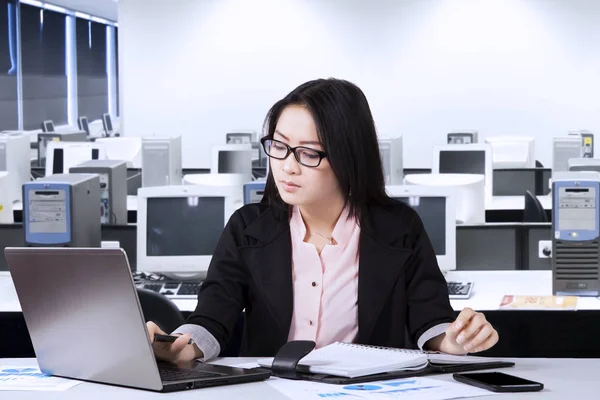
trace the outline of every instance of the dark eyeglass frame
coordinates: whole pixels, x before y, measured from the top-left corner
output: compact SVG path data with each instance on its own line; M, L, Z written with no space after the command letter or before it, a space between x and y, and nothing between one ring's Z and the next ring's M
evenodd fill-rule
M298 163L304 166L311 168L315 168L319 166L323 158L329 157L326 152L318 150L308 147L304 146L300 146L292 147L285 143L268 136L265 137L261 138L261 143L265 152L268 157L280 160L284 160L288 157L290 153L293 153L295 158ZM317 165L307 165L300 161L300 158L297 152L296 153L297 149L303 149L308 150L314 152L319 155L319 159ZM269 154L266 143L268 141L275 142L287 148L285 156L281 157L275 157Z

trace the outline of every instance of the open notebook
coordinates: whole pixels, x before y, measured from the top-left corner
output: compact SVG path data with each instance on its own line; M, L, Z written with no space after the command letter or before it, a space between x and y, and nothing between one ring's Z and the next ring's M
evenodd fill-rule
M296 370L302 373L348 378L355 378L400 372L394 376L422 375L429 373L440 373L512 366L515 364L483 357L471 356L458 356L418 350L413 350L389 348L337 342L313 351L300 360ZM268 358L257 361L260 366L270 368L274 358Z

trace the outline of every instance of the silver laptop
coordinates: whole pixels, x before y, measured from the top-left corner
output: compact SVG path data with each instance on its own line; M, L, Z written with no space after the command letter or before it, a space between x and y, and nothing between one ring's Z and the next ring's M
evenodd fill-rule
M195 362L177 364L156 362L125 252L121 249L107 248L29 248L5 248L5 256L16 290L40 368L45 373L57 376L95 382L164 392L264 380L270 376L270 371L261 369L245 369L213 365Z

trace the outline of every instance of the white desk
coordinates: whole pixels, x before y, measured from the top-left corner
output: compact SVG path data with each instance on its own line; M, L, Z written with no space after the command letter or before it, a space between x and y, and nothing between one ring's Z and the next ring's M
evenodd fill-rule
M496 211L505 210L523 210L525 202L524 196L493 196L491 202L486 203L485 208L487 210L492 210ZM544 195L542 196L537 196L545 210L552 210L552 195Z
M490 202L486 203L485 208L487 210L497 211L506 210L524 210L524 196L494 196ZM137 211L137 196L133 195L127 195L127 207L128 211ZM552 199L550 195L544 196L537 196L545 210L552 210ZM22 201L13 202L13 211L22 211Z
M470 299L464 300L451 300L451 304L455 311L459 311L466 307L470 307L478 311L486 311L497 310L503 296L508 294L517 295L552 295L552 276L551 271L452 271L447 274L446 279L450 281L474 281L473 293ZM0 312L22 312L12 280L8 272L0 272ZM582 310L600 310L600 299L593 297L579 297L577 309ZM173 300L181 311L193 311L197 303L197 299Z
M127 198L127 210L130 211L136 211L137 213L137 196L133 195L128 195ZM22 211L23 206L21 201L17 201L13 203L13 211Z
M506 359L516 363L516 367L499 369L500 371L543 383L545 388L542 392L502 394L501 399L539 399L550 400L579 399L598 399L597 378L597 372L600 368L600 359ZM113 400L173 398L181 399L186 398L198 400L207 399L231 399L250 400L259 399L284 400L288 398L264 382L251 383L185 391L166 394L85 382L64 392L5 392L1 396L15 400L31 400L38 399L51 400L58 399L62 400L81 399L92 400L99 399L104 400L109 398ZM35 363L35 359L0 359L0 364L29 365ZM214 361L214 363L228 365L256 360L252 359L227 358ZM454 381L451 374L429 376L430 378L448 381Z

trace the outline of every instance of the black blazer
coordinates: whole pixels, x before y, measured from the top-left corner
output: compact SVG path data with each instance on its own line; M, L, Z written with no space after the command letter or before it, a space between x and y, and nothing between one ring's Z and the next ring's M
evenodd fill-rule
M288 212L262 203L246 205L232 215L215 249L206 279L199 292L197 306L186 323L202 325L217 339L223 350L230 339L237 320L244 309L244 326L240 356L274 356L287 341L291 324L293 308L292 256ZM434 251L420 219L414 210L402 202L386 207L373 207L362 217L359 249L358 316L358 328L357 343L404 348L408 338L413 344L428 329L440 323L451 322L456 318L450 305L446 282L438 267Z

